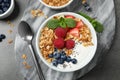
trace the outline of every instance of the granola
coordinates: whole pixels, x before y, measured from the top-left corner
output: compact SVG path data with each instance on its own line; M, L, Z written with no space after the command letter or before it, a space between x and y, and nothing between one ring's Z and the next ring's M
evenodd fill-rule
M39 47L44 58L47 59L48 59L48 54L52 54L50 53L54 52L54 48L53 41L55 37L54 36L53 30L48 28L49 27L46 27L41 30L41 35L39 45Z
M61 6L66 4L71 0L43 0L43 2L50 6Z

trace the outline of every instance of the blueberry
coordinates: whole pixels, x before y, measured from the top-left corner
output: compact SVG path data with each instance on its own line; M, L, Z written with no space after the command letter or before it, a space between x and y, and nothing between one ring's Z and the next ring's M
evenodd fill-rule
M57 48L54 48L54 51L57 52Z
M54 53L54 58L56 59L60 58L61 55L58 53Z
M0 39L0 42L2 42L2 39Z
M63 55L66 55L65 51L61 51Z
M66 62L70 62L72 60L70 56L67 56Z
M62 56L67 54L63 51L62 51L58 53L62 54L60 55Z
M7 6L6 8L5 6L3 9L4 12L8 10Z
M61 55L61 59L66 60L67 58L67 56L65 55Z
M2 1L3 0L0 0L0 4Z
M8 7L11 5L8 3L6 3L5 6Z
M7 37L3 34L1 34L0 37L0 39L5 39Z
M83 4L84 7L86 7L90 5L86 2L84 3Z
M92 10L90 6L88 6L84 8L88 11L91 11Z
M58 64L57 60L55 60L51 63L55 66L59 65Z
M48 55L49 58L53 58L53 54L54 53Z
M64 60L62 59L58 59L58 64L63 64L64 62Z
M5 2L9 2L11 0L2 0Z
M72 59L71 63L72 62L74 64L78 63L77 62L77 60L76 59Z
M1 4L2 8L6 7L5 6L5 3L3 1Z
M3 12L0 8L0 14L3 14Z

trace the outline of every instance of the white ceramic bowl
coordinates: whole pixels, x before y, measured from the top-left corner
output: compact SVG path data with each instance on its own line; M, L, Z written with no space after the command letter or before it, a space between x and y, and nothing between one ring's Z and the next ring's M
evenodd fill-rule
M93 27L89 21L82 16L78 14L70 12L61 12L63 13L59 13L54 15L50 17L46 20L45 20L41 26L39 27L36 37L36 44L35 42L36 46L37 53L41 59L46 65L55 70L62 72L69 72L78 70L84 67L85 66L91 61L95 54L97 46L97 40L96 33ZM71 68L67 67L69 68L65 68L61 69L63 68L56 67L46 61L43 57L39 48L39 38L41 33L40 32L43 27L45 27L46 23L55 16L59 16L60 15L72 15L76 17L81 19L89 28L91 32L92 36L92 41L94 45L92 46L87 47L79 46L75 46L77 47L76 50L77 52L78 50L79 55L76 56L78 57L76 57L78 61L78 63L74 65L73 64Z
M13 12L15 4L14 1L15 0L11 0L11 2L10 6L8 10L2 14L0 14L0 19L6 18L7 17Z
M64 8L71 4L73 1L74 0L70 0L67 4L57 7L58 6L52 6L48 5L41 0L39 0L42 4L52 9L56 9L55 10Z

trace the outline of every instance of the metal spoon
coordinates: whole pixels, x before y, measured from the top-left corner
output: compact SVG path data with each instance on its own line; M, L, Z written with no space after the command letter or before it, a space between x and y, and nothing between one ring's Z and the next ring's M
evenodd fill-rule
M24 41L28 42L29 47L31 51L33 59L35 64L36 70L38 74L40 80L45 80L44 75L43 77L43 72L42 71L39 63L36 55L34 52L32 44L32 41L34 36L33 32L30 27L29 24L24 21L23 21L21 22L20 23L18 28L18 32L21 37Z

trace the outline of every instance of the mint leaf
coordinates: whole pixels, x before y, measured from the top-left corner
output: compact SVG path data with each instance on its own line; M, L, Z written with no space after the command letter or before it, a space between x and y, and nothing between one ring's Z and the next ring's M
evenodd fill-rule
M59 25L59 20L55 19L52 19L48 21L47 26L48 28L53 29L57 28Z
M90 22L94 20L94 19L89 16L88 15L81 12L79 12L77 13L89 20Z
M64 22L65 20L62 16L60 19L60 22Z
M76 25L76 21L70 18L65 18L65 22L67 25L67 27L72 28L74 28Z
M67 26L65 22L60 22L59 24L62 28L66 28L66 26Z
M86 14L80 12L77 14L79 14L89 20L89 21L93 26L96 31L96 32L100 33L103 32L104 28L104 27L101 23L96 20L92 18Z
M102 24L98 22L96 22L95 30L100 33L103 32L104 28Z
M66 26L65 20L62 16L60 19L59 25L63 28L66 28L67 24Z
M96 20L92 20L91 23L92 24L95 29L97 25L96 23L98 22Z

